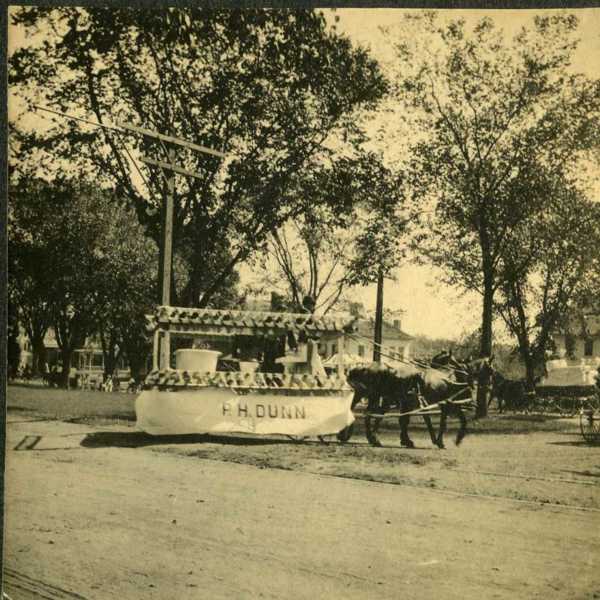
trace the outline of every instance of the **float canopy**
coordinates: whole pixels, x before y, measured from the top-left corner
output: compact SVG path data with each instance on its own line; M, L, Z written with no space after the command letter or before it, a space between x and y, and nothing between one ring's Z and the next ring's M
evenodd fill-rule
M219 336L250 335L275 336L293 332L303 331L315 333L332 333L340 335L354 331L355 317L336 315L317 316L313 314L301 313L205 309L167 306L159 306L155 314L148 317L150 329L168 331L172 334L188 336L203 335Z

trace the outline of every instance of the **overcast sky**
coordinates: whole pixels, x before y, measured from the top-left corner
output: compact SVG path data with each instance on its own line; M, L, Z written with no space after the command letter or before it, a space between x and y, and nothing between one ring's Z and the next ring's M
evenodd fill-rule
M458 337L476 328L481 322L481 300L476 294L465 294L440 284L440 272L433 269L408 265L397 269L397 282L385 281L384 301L386 308L395 309L404 308L403 329L412 334L423 334L434 337ZM376 58L384 62L392 58L391 49L380 30L381 26L392 27L409 11L405 9L382 9L346 9L334 11L339 18L337 27L354 41L368 47ZM568 10L579 16L581 43L574 60L573 69L593 77L600 78L600 8ZM452 10L437 11L442 15L464 18L468 25L484 15L490 16L511 36L531 20L535 14L562 12L554 10ZM362 301L368 309L375 309L375 286L356 289L356 298ZM22 31L9 27L9 53L24 42ZM328 19L333 20L333 12L326 11ZM13 112L9 99L9 114Z

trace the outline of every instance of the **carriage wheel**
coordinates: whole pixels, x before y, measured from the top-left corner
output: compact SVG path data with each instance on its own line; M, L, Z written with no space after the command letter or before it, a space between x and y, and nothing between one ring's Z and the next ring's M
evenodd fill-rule
M582 409L580 412L580 427L583 438L590 444L600 444L600 413L596 412L592 409Z

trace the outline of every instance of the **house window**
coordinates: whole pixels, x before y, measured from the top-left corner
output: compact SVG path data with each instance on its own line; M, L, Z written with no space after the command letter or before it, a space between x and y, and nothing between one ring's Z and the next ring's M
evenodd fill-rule
M331 347L331 353L332 355L336 354L338 350L337 349L337 344L333 343Z
M401 345L399 348L398 346L398 358L403 358L404 356L404 349Z
M586 338L584 342L584 356L588 357L589 356L593 356L593 342L594 342L593 338Z
M364 357L365 353L365 349L364 346L360 345L358 347L358 356L363 357Z

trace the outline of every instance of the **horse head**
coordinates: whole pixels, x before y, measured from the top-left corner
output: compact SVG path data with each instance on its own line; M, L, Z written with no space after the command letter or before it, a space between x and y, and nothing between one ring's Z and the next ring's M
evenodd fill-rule
M455 370L459 370L463 369L464 365L462 362L453 356L452 349L447 351L443 351L434 356L431 360L431 367L438 369Z

